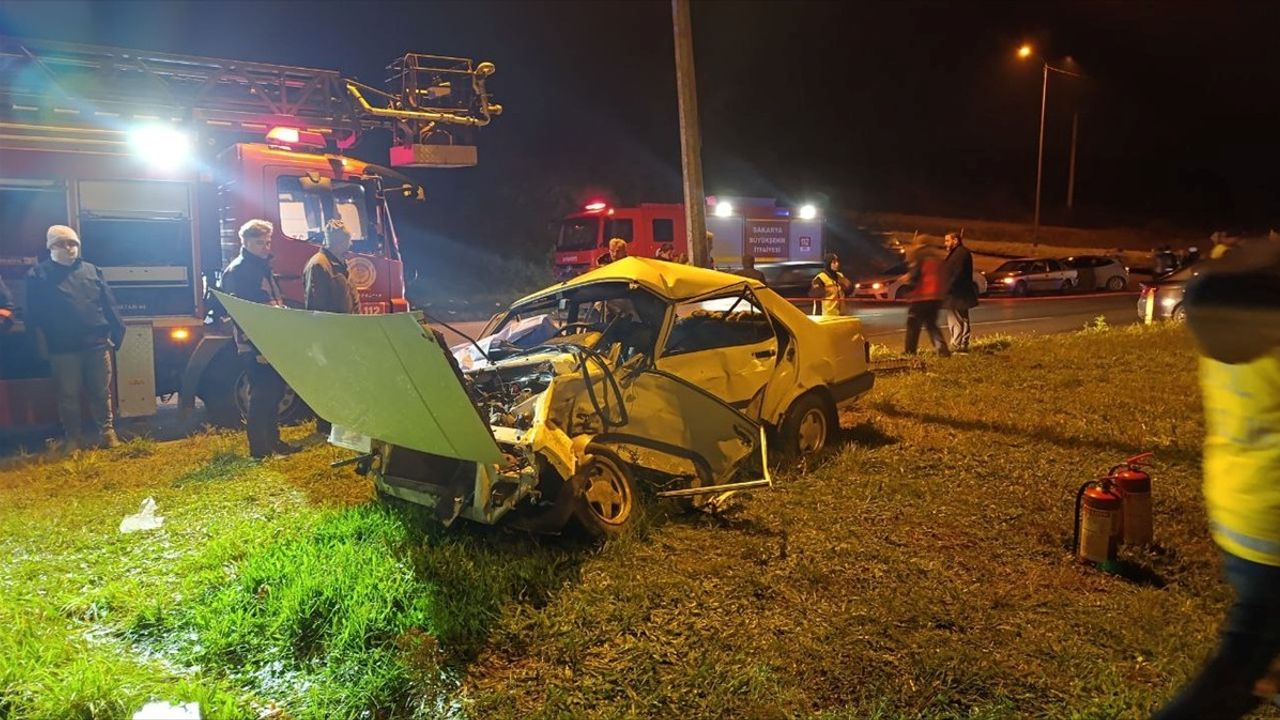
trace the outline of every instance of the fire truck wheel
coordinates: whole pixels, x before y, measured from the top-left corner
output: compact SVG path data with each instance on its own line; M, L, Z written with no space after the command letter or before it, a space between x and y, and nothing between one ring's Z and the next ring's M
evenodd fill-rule
M198 393L205 406L207 417L212 424L222 427L233 428L242 427L247 416L248 402L248 375L241 363L219 357L209 365L201 381ZM278 408L279 423L287 425L300 422L311 416L312 412L290 387L286 386L285 393Z
M574 510L574 515L580 525L591 535L603 538L617 537L625 533L634 523L638 510L639 499L635 482L625 463L612 452L601 448L592 448L587 451L592 455L592 459L580 467L574 480L581 483L581 495Z
M784 418L779 429L779 437L782 452L786 457L795 458L813 456L820 453L828 447L838 427L838 418L834 408L828 400L817 392L809 392L795 401Z

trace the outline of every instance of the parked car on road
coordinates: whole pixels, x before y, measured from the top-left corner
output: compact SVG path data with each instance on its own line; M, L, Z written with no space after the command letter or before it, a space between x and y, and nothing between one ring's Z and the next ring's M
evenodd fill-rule
M825 268L823 262L807 261L786 261L774 263L762 264L756 266L765 277L765 284L772 290L785 298L793 300L807 298L810 287L815 276Z
M1116 292L1125 290L1129 283L1129 270L1123 263L1112 257L1089 255L1066 257L1062 262L1066 267L1078 270L1077 286L1084 290L1089 291L1101 289ZM1088 282L1088 277L1092 277L1092 283Z
M908 266L904 263L899 263L880 273L862 278L854 284L854 291L853 295L854 299L905 300L910 290L907 276ZM983 274L975 270L972 277L975 291L979 296L988 294L988 280Z
M987 275L988 289L991 294L1008 294L1014 296L1024 296L1034 293L1068 292L1076 286L1078 275L1077 270L1068 267L1058 260L1050 258L1023 258L1005 262Z
M1171 320L1179 323L1185 319L1185 310L1183 306L1183 300L1187 283L1199 274L1203 268L1199 265L1191 265L1140 285L1140 292L1137 307L1139 318L1145 323L1149 324L1162 320Z

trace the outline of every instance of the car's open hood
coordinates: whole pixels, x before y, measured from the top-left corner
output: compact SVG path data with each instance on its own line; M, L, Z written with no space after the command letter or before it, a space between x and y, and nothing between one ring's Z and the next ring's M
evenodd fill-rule
M488 427L470 401L446 355L447 351L409 312L386 315L345 315L271 307L215 293L231 316L270 363L319 416L348 430L396 445L443 456L485 463L501 463L501 453Z

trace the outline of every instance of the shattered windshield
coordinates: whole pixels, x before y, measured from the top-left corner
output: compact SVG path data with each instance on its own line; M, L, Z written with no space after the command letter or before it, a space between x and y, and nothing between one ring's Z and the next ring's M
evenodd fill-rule
M667 303L649 291L633 287L626 282L609 282L578 287L513 307L481 343L489 342L488 352L493 360L522 354L536 348L566 344L582 345L602 349L621 343L625 351L652 354L666 314Z

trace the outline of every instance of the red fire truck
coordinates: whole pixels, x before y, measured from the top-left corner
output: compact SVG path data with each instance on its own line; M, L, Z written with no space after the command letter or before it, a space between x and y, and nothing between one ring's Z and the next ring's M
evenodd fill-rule
M0 429L56 423L53 389L32 333L24 332L21 321L26 273L45 253L45 229L52 224L68 224L79 231L84 258L101 268L126 317L127 334L116 358L116 400L120 417L153 415L158 398L178 393L185 407L200 396L215 423L239 424L248 390L226 324L207 316L206 291L238 249L237 228L248 219L261 217L274 223L273 266L289 303L302 304L301 268L318 247L328 220L342 219L355 240L349 263L364 314L406 310L403 273L389 198L422 196L421 187L394 169L356 158L357 142L378 131L389 135L391 167L464 167L476 164L475 133L503 109L492 102L484 84L495 69L491 62L409 53L391 63L385 89L370 88L331 70L0 37L0 274L20 305L16 331L0 335ZM306 408L289 393L280 410L285 417L298 417Z
M823 220L816 206L807 204L794 208L779 206L773 198L732 198L711 196L707 198L708 207L706 226L713 235L711 254L716 267L724 269L739 268L743 255L750 255L760 262L791 260L821 260L823 249ZM636 207L612 207L602 201L595 201L561 221L556 233L555 274L558 279L567 279L594 267L607 252L609 240L616 237L628 241L628 254L654 258L662 245L672 245L674 255L688 254L684 206L677 204L641 204Z

